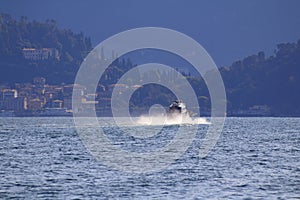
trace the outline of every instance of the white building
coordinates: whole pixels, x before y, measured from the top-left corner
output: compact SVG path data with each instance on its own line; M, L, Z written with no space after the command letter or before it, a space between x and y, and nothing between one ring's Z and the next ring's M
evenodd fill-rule
M38 49L34 48L23 48L22 50L24 58L26 59L35 60L46 60L52 58L59 60L59 54L57 49L53 48L42 48Z

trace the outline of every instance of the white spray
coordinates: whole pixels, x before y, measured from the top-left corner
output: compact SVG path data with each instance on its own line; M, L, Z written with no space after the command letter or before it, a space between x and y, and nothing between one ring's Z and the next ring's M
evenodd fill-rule
M166 125L187 125L206 124L210 124L210 123L206 118L196 117L190 117L189 115L185 115L178 113L179 114L173 113L171 116L166 113L166 109L160 105L159 104L155 104L150 107L148 115L141 115L143 116L133 118L134 123L137 125L161 126Z

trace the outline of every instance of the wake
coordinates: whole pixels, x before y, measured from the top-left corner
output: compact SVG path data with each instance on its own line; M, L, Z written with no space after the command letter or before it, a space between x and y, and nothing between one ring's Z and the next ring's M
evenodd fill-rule
M142 125L156 126L163 125L191 125L206 124L210 124L210 122L205 118L200 117L194 118L187 116L178 115L170 117L165 115L143 115L139 117L137 117L136 122L137 124Z

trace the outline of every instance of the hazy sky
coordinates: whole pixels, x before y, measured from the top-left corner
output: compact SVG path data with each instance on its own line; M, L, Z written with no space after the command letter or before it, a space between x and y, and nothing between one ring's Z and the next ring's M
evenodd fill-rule
M265 51L269 55L272 53L278 43L287 42L294 42L300 39L300 1L296 0L208 0L206 1L198 0L87 0L83 1L75 0L0 0L0 12L8 13L18 18L21 16L27 16L32 20L40 20L53 19L57 20L60 27L69 28L77 32L81 31L92 38L93 44L95 45L110 36L119 32L132 28L150 26L155 26L169 28L185 33L196 40L203 45L219 66L229 65L234 61L249 55L254 54L261 50Z

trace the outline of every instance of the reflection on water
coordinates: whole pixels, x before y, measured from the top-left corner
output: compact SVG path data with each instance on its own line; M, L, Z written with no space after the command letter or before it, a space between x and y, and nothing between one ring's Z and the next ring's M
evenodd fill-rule
M145 174L132 174L113 170L100 163L92 157L83 145L74 128L72 118L0 118L0 198L59 199L68 198L72 199L77 198L83 199L90 198L104 199L111 198L137 199L146 198L154 199L177 198L221 199L268 198L274 199L279 197L286 198L300 198L300 133L300 118L227 118L220 140L207 158L199 159L197 154L208 125L199 125L197 136L184 155L163 171ZM161 134L154 135L148 138L138 138L128 135L123 135L118 127L110 125L105 119L101 119L106 135L115 145L128 151L143 152L161 148L174 138L178 126L166 126ZM140 132L148 131L149 126L136 126L133 130ZM161 129L157 126L150 126L153 129Z

